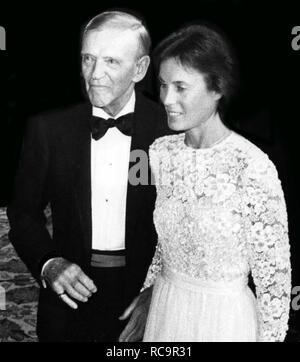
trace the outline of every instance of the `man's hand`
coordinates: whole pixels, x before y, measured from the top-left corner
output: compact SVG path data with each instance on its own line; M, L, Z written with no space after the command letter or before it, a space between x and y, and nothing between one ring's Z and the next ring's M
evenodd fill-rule
M144 332L148 314L151 300L152 292L152 287L146 289L136 297L133 301L129 306L119 318L121 320L125 320L131 315L130 319L125 328L122 332L119 338L119 342L133 342L140 341L143 337Z
M73 309L77 309L78 305L70 297L76 300L83 302L87 302L89 297L98 290L97 289L93 282L81 269L78 265L74 264L63 258L59 257L60 258L54 258L45 266L45 270L43 272L43 276L47 281L54 291L63 301Z

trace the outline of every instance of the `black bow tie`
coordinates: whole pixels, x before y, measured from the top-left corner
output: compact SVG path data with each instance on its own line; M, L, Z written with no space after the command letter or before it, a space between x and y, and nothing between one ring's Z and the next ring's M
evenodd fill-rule
M98 140L105 135L105 134L109 128L116 127L125 135L129 136L132 135L133 115L133 113L129 113L116 119L111 118L105 119L99 117L93 116L91 118L91 130L93 139Z

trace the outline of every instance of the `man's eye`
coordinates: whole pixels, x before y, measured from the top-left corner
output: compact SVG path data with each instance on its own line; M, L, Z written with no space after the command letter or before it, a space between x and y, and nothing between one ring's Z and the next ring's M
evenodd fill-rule
M160 88L162 89L164 89L168 86L164 83L160 83Z
M108 64L113 65L117 65L118 63L115 59L111 58L107 58L106 61Z
M88 65L93 63L93 58L89 55L84 55L83 58L83 64L84 62L87 66Z

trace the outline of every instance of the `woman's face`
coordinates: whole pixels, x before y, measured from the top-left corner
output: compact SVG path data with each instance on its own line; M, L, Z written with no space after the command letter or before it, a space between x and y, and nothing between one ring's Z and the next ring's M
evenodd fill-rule
M208 91L204 76L198 71L193 68L185 68L173 57L162 62L160 66L159 78L160 84L160 98L166 109L168 117L168 124L171 129L177 131L188 131L201 126L216 112L218 101L222 96L214 91Z

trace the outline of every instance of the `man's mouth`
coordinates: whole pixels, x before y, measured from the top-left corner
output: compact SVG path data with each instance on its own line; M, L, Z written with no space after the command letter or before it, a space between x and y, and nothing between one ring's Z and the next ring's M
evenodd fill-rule
M108 88L108 86L104 85L90 84L90 87L95 88Z

